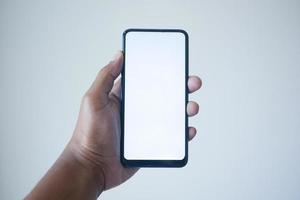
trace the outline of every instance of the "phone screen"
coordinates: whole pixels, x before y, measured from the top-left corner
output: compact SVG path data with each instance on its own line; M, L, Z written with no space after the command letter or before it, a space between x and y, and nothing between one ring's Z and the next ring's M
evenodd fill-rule
M131 160L148 161L168 161L185 160L187 151L187 122L186 109L187 97L186 93L187 57L187 35L185 31L167 30L131 30L124 32L124 47L125 59L122 77L123 89L122 142L122 155L127 161Z

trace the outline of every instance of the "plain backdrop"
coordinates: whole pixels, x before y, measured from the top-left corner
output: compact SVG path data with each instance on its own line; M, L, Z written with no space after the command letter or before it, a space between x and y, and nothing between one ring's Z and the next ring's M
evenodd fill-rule
M21 199L28 193L61 153L72 134L76 121L82 96L88 88L98 72L121 46L121 34L127 28L183 28L190 34L190 74L200 75L203 80L203 88L197 93L190 95L190 99L200 101L200 115L191 119L189 124L197 127L199 133L189 146L189 162L186 167L179 169L142 169L132 178L122 185L103 193L100 198L105 200L122 199L175 199L202 199L209 200L226 199L230 200L237 199L249 200L258 199L300 199L300 104L300 2L296 0L261 0L245 1L241 0L177 1L146 1L142 0L130 1L30 1L0 0L0 199Z

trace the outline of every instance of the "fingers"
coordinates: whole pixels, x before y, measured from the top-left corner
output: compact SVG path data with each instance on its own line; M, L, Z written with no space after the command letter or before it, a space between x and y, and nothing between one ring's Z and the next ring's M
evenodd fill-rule
M200 78L196 76L190 76L188 80L188 84L189 92L192 93L200 89L202 85L202 82ZM187 105L187 113L189 117L193 116L197 114L199 110L199 106L196 102L192 101L189 101ZM197 132L196 128L192 127L189 127L189 141L190 141L195 137Z
M202 80L197 76L189 76L188 83L189 92L192 93L198 90L202 85Z
M196 102L192 101L189 101L187 105L187 114L189 117L193 116L197 114L199 110L199 106Z
M197 76L189 76L188 83L189 94L190 93L192 93L200 89L202 85L202 80ZM189 101L187 105L187 114L189 117L194 116L197 114L198 114L199 109L199 105L195 102L193 101ZM189 127L189 141L191 141L196 135L197 131L195 127Z
M193 116L197 114L199 110L199 106L196 102L190 101L189 103L188 101L187 109L187 113L189 117ZM196 128L193 127L189 127L189 141L191 141L195 136L197 132Z
M195 137L197 132L196 128L192 127L189 127L189 141L190 141Z
M97 97L103 103L107 102L108 100L108 96L113 87L114 81L119 75L122 69L123 61L123 55L121 51L118 51L115 56L113 61L112 61L103 68L101 69L93 83L88 92L90 94L93 96Z

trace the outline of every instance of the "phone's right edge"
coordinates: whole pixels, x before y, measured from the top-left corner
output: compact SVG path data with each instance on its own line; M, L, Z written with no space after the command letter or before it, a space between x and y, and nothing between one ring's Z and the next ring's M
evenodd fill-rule
M189 132L188 123L187 106L189 99L189 94L188 96L189 91L188 87L189 69L189 37L188 33L184 30L180 29L176 29L176 31L181 32L185 37L185 155L183 159L178 161L178 163L177 167L183 167L187 164L188 160L188 150Z

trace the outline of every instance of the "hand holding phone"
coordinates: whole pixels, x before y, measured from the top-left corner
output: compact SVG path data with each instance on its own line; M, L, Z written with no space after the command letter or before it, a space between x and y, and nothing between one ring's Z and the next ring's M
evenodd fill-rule
M108 63L105 67L101 69L92 85L83 98L78 119L74 133L70 141L63 152L52 167L27 196L26 199L34 199L38 198L43 199L49 198L56 199L67 196L73 199L79 199L96 198L100 195L102 191L107 190L124 182L132 176L140 168L134 167L123 167L120 161L120 112L121 86L120 81L114 82L119 75L122 69L124 58L122 52L118 52L114 60ZM159 160L159 163L150 163L150 165L157 166L178 166L182 165L182 149L169 155L167 150L173 149L173 147L164 149L162 155L167 155L171 158L179 158L179 160L174 160L170 163L165 163L169 160ZM189 93L193 92L199 89L201 85L201 80L195 76L189 76L188 80L185 84ZM192 116L198 113L198 103L189 101L186 105L185 109L188 116ZM158 154L154 154L143 151L139 158L145 159L163 157ZM196 134L196 129L192 127L188 127L188 137L190 141ZM156 98L148 101L149 105L155 104L162 105ZM144 78L139 84L141 90L150 89L144 85ZM138 111L142 118L146 113L143 109ZM141 166L147 166L147 160L142 160ZM169 91L164 85L160 86L165 89L166 96ZM134 157L138 154L129 152L129 155ZM157 118L165 117L167 120L167 115L163 114ZM152 63L144 59L144 63ZM182 138L182 134L179 131L178 135ZM156 107L156 112L161 112ZM175 117L170 115L170 120ZM124 118L124 107L122 115ZM177 111L182 110L181 106ZM172 140L171 145L175 141L170 138ZM169 113L170 109L165 110ZM182 95L182 92L177 93ZM133 143L136 149L136 144ZM59 182L59 187L56 186ZM123 93L125 88L123 86Z

